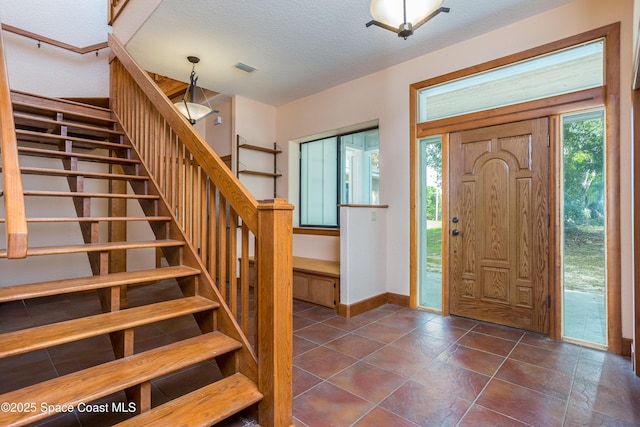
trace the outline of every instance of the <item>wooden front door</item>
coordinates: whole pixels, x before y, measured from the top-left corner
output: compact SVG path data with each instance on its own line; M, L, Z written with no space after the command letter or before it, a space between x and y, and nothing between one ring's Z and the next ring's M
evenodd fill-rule
M548 118L543 118L454 133L450 137L450 285L450 312L453 314L544 333L549 330L548 287L549 253L549 144Z

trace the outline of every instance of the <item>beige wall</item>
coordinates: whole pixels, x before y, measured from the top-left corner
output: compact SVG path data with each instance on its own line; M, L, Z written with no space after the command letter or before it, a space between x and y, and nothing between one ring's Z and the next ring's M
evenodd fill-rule
M619 21L622 23L621 134L621 212L622 230L632 230L631 197L630 95L627 89L631 78L632 25L631 21L633 0L618 0L611 2L596 0L577 0L569 4L404 63L279 107L277 111L277 142L288 150L290 141L330 130L377 119L380 127L381 177L381 203L389 204L387 242L387 291L409 295L409 84L511 54ZM632 242L630 233L622 233L622 295L623 335L630 338L632 323L631 296L632 270ZM283 180L283 194L287 194L296 176Z
M234 140L232 157L235 163L236 158L235 147L235 136L240 135L248 144L271 148L276 140L276 108L241 96L233 96L233 136ZM243 149L240 153L240 168L266 172L271 172L273 168L273 158L271 154ZM257 200L273 199L273 179L269 177L247 175L240 174L240 180L251 192ZM285 158L281 153L277 159L279 169L283 169Z
M109 93L109 84L108 49L102 50L97 57L94 53L82 55L43 43L39 49L34 40L10 33L4 32L3 36L5 44L7 65L11 89L24 91L52 97L107 97ZM0 19L4 23L66 43L79 47L84 47L105 42L110 29L107 23L107 5L105 1L95 0L58 0L54 2L37 0L3 0L0 4Z

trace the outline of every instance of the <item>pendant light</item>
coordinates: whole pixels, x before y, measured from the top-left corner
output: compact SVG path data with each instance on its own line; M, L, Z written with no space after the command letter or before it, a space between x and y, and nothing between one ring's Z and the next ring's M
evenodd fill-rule
M370 7L370 12L373 19L366 24L366 28L374 25L396 33L405 40L418 28L441 12L449 13L450 9L446 7L441 7L442 0L371 0Z
M217 113L220 111L212 109L206 96L203 89L200 87L207 105L198 104L196 100L197 96L197 82L198 78L195 72L195 65L201 60L197 57L193 56L188 56L187 59L192 65L192 70L190 76L190 84L185 93L182 100L174 104L178 111L186 117L192 125L196 123L199 120L213 113Z

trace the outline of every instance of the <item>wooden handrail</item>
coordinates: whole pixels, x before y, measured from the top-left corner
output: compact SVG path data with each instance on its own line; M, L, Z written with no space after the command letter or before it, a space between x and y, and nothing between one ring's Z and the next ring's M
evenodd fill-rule
M109 35L109 45L113 54L111 62L111 99L112 112L122 127L136 157L140 159L152 188L164 201L159 212L147 207L149 214L171 215L180 229L180 234L188 243L182 256L186 264L202 271L197 282L196 294L208 296L221 303L216 322L220 331L233 337L242 336L243 348L233 368L240 371L257 383L264 398L259 405L259 423L265 427L291 426L292 418L292 206L285 200L277 199L258 203L193 127L175 108L146 72L140 68L115 36ZM254 252L253 300L250 296L249 254L253 246ZM255 312L255 325L250 325L250 309ZM170 264L181 262L173 258L166 258Z
M17 140L7 71L2 36L0 31L0 132L3 168L6 223L7 245L7 258L26 258L28 238L26 215L17 146Z
M109 0L109 10L108 24L113 26L113 24L127 4L128 4L129 0Z
M216 179L218 187L226 199L242 218L252 232L257 233L257 201L233 174L228 173L228 168L220 158L199 134L193 130L193 126L175 108L166 96L157 86L146 72L132 58L117 38L113 34L109 34L109 47L160 113L175 132L207 174Z
M41 42L45 43L67 50L80 54L84 54L97 51L108 47L108 42L104 42L84 47L77 47L51 38L6 24L2 24L2 30L26 37Z

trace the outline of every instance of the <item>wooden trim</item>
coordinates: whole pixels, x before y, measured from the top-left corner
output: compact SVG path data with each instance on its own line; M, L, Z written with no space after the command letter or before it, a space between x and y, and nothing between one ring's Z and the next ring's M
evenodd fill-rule
M622 346L621 355L627 357L631 357L633 356L632 352L632 348L633 340L629 338L622 338Z
M387 299L386 303L391 304L409 308L410 306L410 297L405 295L398 294L392 293L387 293Z
M418 201L421 199L418 194L420 182L418 172L420 157L418 151L417 118L418 89L415 85L411 85L409 90L410 104L410 133L409 138L410 148L410 161L409 165L410 179L410 216L409 220L410 232L409 259L409 300L411 308L416 308L418 305L419 292L418 287L418 259L419 255L418 238L419 216Z
M549 291L551 298L551 305L549 315L549 335L551 339L562 340L562 298L563 294L562 285L562 238L561 225L563 221L563 215L561 205L563 199L562 190L562 178L563 174L562 165L561 135L562 129L559 115L550 116L549 125L550 146L549 175L549 199L551 220L549 238L550 247L549 254Z
M378 205L358 204L338 204L339 207L361 208L383 208L381 209L389 208L389 205Z
M80 103L85 104L89 104L98 107L108 109L110 101L108 97L64 97L63 100Z
M109 10L108 25L112 25L116 20L129 2L129 0L109 0Z
M609 27L609 31L606 35L605 52L606 62L605 66L606 92L606 120L605 182L606 224L607 282L608 351L620 354L622 350L622 326L621 263L620 259L621 255L620 170L620 45L620 22Z
M22 29L6 24L1 24L2 30L9 32L41 42L80 54L84 54L92 52L96 52L100 50L108 47L108 42L104 42L83 47L78 47L53 39Z
M615 23L606 26L553 42L483 63L412 84L415 89L419 89L468 76L469 75L486 71L528 59L589 41L601 38L606 37L621 24Z
M392 304L404 307L411 308L409 296L392 293L383 293L357 302L350 305L342 304L338 304L338 315L349 318L366 312L386 304Z
M622 344L621 321L620 212L620 168L619 135L620 61L619 57L620 41L620 22L584 33L448 74L412 84L410 88L410 234L410 289L412 302L417 301L417 259L418 253L417 216L417 140L429 136L463 130L587 109L605 105L607 113L607 163L606 167L607 193L607 237L608 326L609 352L620 353ZM551 98L425 123L417 123L417 93L422 88L491 69L599 38L606 38L606 86ZM556 317L553 334L560 337L557 323L561 321L557 306L554 311ZM443 270L448 270L443 258ZM558 298L557 291L551 296ZM640 252L636 242L636 253Z
M442 274L442 315L446 316L450 314L450 274L448 267L450 263L449 243L450 237L450 228L451 222L447 219L451 217L449 210L450 184L449 137L449 133L442 135L442 176L443 182L442 217L447 220L443 221L442 232L442 261L443 265Z
M634 90L632 93L632 123L633 129L632 133L633 159L633 183L635 190L633 203L635 215L634 216L634 285L633 289L634 301L633 303L634 333L633 339L635 343L636 350L633 356L633 362L636 375L640 376L640 352L636 349L640 343L640 214L640 191L636 190L640 188L640 150L637 144L640 144L640 90Z
M488 110L417 124L417 132L418 138L440 133L455 132L491 126L511 122L528 120L572 111L588 109L604 104L605 91L602 87L598 87L568 94Z
M337 229L315 228L309 228L301 227L303 228L298 227L293 229L293 235L310 235L327 236L331 236L340 237L340 230L336 228Z
M634 62L632 72L633 77L633 81L632 90L636 90L640 89L640 22L637 24L639 29L636 35L635 43L636 49L634 53Z
M2 171L4 179L4 187L6 230L7 258L23 258L27 256L28 232L26 218L26 213L18 153L17 142L11 97L6 66L2 33L0 32L0 140L2 155Z

